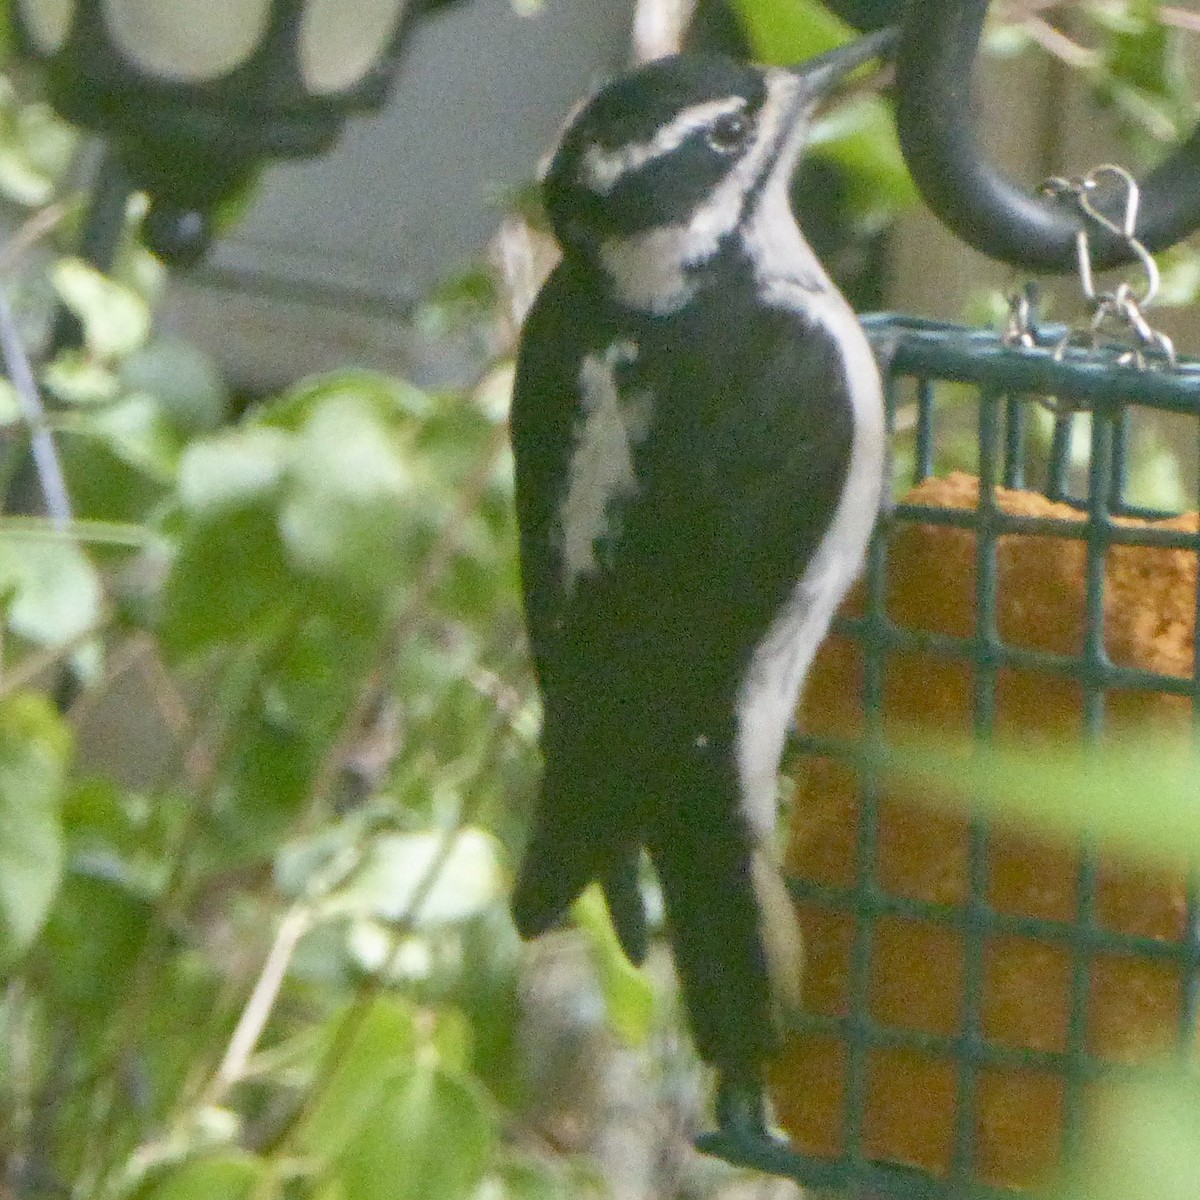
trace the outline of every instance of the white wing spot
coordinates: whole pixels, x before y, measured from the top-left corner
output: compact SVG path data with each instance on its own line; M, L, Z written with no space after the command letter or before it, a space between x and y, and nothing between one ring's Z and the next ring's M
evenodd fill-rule
M578 433L568 472L568 488L558 514L562 536L565 590L570 593L579 575L597 570L596 543L602 537L613 534L611 507L615 500L635 494L637 487L632 450L647 434L651 415L649 397L644 393L622 396L615 377L619 367L635 361L639 347L629 339L614 342L604 352L585 356L577 380L585 418Z

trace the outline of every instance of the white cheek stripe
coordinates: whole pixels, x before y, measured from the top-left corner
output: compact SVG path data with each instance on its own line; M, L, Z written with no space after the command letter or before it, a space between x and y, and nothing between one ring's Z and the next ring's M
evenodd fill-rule
M696 132L711 126L723 116L734 113L745 107L746 101L743 97L731 97L697 104L683 110L645 142L626 144L610 150L593 145L584 153L579 182L600 194L608 194L622 176L674 151Z
M767 99L763 105L753 146L713 191L706 203L696 210L686 223L653 229L630 238L612 240L601 247L600 256L622 302L629 307L661 316L677 311L694 295L694 285L687 278L688 269L712 256L739 221L749 192L761 175L771 155L777 151L785 120L792 115L798 83L783 71L767 74ZM798 148L802 130L796 129L795 143ZM790 175L790 164L781 168Z
M615 374L620 366L635 361L638 351L636 343L628 339L615 342L603 352L585 356L577 379L585 419L569 463L567 492L559 510L559 525L562 535L563 587L570 594L579 575L597 570L596 541L610 532L610 507L615 500L635 493L637 485L633 461L633 448L647 433L647 414L639 412L639 397L621 397Z

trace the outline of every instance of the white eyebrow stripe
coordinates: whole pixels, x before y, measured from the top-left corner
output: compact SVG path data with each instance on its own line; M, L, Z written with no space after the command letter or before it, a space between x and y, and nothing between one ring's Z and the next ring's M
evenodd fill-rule
M748 103L744 97L730 97L705 102L686 108L645 142L627 144L611 150L592 145L584 152L580 180L593 191L605 194L613 188L621 176L673 151L698 130L709 127L721 117L741 110Z

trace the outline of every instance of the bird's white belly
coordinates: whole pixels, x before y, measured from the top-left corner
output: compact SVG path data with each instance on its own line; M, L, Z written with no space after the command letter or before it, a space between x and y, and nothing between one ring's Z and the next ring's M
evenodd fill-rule
M880 504L884 461L884 437L881 383L873 352L853 312L835 293L821 320L839 345L853 407L854 435L845 484L831 524L784 608L779 612L753 654L742 683L738 701L736 750L742 814L756 838L765 843L773 836L777 814L778 771L786 739L809 667L841 600L859 574Z

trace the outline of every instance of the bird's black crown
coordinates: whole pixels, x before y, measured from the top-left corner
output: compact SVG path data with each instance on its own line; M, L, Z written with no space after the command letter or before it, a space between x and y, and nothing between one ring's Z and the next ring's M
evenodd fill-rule
M543 197L552 228L564 248L586 252L603 240L685 222L730 170L754 137L755 123L768 95L764 71L722 57L681 55L661 59L611 81L586 103L566 131L543 182Z

